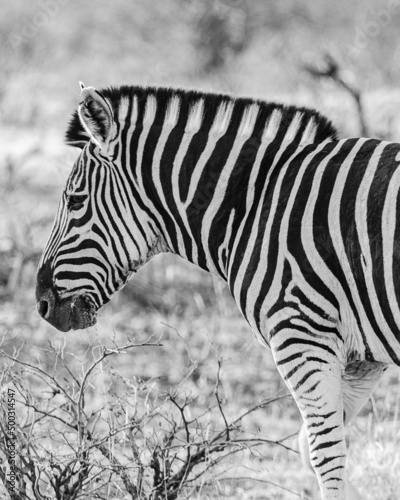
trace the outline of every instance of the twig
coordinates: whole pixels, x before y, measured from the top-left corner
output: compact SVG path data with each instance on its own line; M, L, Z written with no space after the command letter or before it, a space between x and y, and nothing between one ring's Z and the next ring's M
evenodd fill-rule
M119 474L123 482L127 492L131 495L132 500L136 500L139 496L139 492L136 486L132 482L129 477L123 465L119 461L103 444L99 444L95 443L95 447L107 458L112 465L115 472Z
M344 77L338 63L331 54L326 53L323 60L324 68L319 68L315 65L304 63L302 68L309 73L312 77L320 79L323 78L331 78L338 86L343 88L352 98L356 105L360 128L360 132L363 137L369 137L369 131L366 122L364 108L362 102L362 98L361 91L344 78Z
M216 478L213 482L218 481L216 482L223 481L238 481L249 480L266 484L269 484L273 486L277 487L294 495L301 498L303 500L309 500L307 496L306 498L305 496L287 488L272 481L254 477L242 477L236 476L234 477L224 477L217 479ZM211 480L208 484L212 484Z
M220 375L221 368L222 364L222 360L218 358L217 364L218 362L218 366L216 382L214 390L214 393L216 398L220 413L223 419L225 424L226 434L226 441L230 441L229 427L227 420L223 411L221 402L219 397Z

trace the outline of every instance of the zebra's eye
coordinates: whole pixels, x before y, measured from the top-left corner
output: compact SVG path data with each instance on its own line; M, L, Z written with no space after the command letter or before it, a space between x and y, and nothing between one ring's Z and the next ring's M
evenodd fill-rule
M86 195L67 195L67 206L69 210L77 210L81 208L86 198Z

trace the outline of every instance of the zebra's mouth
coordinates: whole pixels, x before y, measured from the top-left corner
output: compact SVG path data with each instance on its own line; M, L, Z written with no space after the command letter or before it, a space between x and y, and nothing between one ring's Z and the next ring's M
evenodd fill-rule
M84 293L80 292L69 292L69 294L61 294L55 286L53 282L53 276L51 268L51 264L48 260L39 270L38 273L36 291L37 309L40 315L48 322L57 329L63 332L67 332L72 329L74 330L88 328L96 323L97 308L92 298Z
M71 310L69 318L69 323L70 329L75 330L87 328L94 325L97 321L97 312L95 306L88 296L80 296L76 298L71 300L70 306Z
M84 329L94 325L97 320L97 311L96 307L90 298L84 295L65 297L60 297L49 290L41 298L37 305L38 311L41 316L53 326L57 329L63 332L67 332L71 330L75 330Z

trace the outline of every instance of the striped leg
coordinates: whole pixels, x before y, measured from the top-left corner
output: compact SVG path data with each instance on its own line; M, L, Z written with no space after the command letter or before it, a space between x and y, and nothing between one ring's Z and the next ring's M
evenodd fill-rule
M321 491L323 500L351 500L346 494L345 468L346 456L346 448L344 432L342 387L341 386L341 376L343 368L337 353L337 343L333 342L331 335L327 336L322 335L316 340L313 334L308 335L299 331L284 329L277 333L271 340L271 347L276 364L280 373L292 394L298 406L305 424L310 454L310 460L317 477Z
M342 388L344 411L344 420L346 425L355 416L366 402L379 381L387 366L386 364L376 362L356 361L348 364L342 376ZM303 464L312 470L310 459L308 441L305 424L303 425L299 434L299 448ZM361 498L358 494L355 487L353 487L347 478L348 497L352 500Z

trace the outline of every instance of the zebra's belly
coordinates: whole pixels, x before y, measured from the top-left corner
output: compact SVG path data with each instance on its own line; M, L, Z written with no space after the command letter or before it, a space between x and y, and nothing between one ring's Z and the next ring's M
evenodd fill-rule
M289 337L292 329L293 334L300 331L306 337L313 339L319 339L333 345L345 368L349 360L368 361L375 360L384 363L393 362L368 322L360 321L357 313L343 294L338 296L339 309L327 304L322 294L311 288L307 289L302 286L300 294L300 284L292 280L290 285L274 292L270 290L260 307L259 318L248 310L243 312L258 340L264 346L269 347L271 338L284 329Z
M323 310L323 301L319 301L319 293L308 294L308 301L294 301L293 296L290 292L280 293L281 300L273 304L266 303L262 305L259 325L253 317L248 319L254 333L262 345L269 347L271 338L279 332L285 329L289 337L291 329L294 334L299 331L303 332L304 337L321 340L334 346L344 368L351 362L374 361L387 364L398 364L395 357L400 355L400 344L396 342L393 332L383 332L379 335L365 316L361 312L354 309L346 298L341 297L339 310L334 314L317 314L317 312Z
M357 282L357 276L350 271L344 274L345 282L339 280L320 258L318 253L310 254L310 258L306 265L299 259L295 259L290 253L282 250L273 268L257 269L245 290L238 287L239 293L235 296L235 289L232 290L240 310L249 323L261 344L269 346L272 337L282 330L286 331L288 336L299 331L313 339L328 339L337 344L335 348L345 367L349 358L356 356L357 361L378 361L382 363L400 364L400 344L398 332L393 332L384 314L371 299L371 293L361 293L362 289Z
M359 287L357 287L357 292L353 293L351 297L351 301L346 297L342 297L340 308L340 320L337 325L339 330L345 341L351 353L353 348L361 356L359 360L375 361L387 364L393 364L400 365L400 341L399 332L393 319L394 311L382 309L377 299L371 301L371 291L368 295L358 293Z

